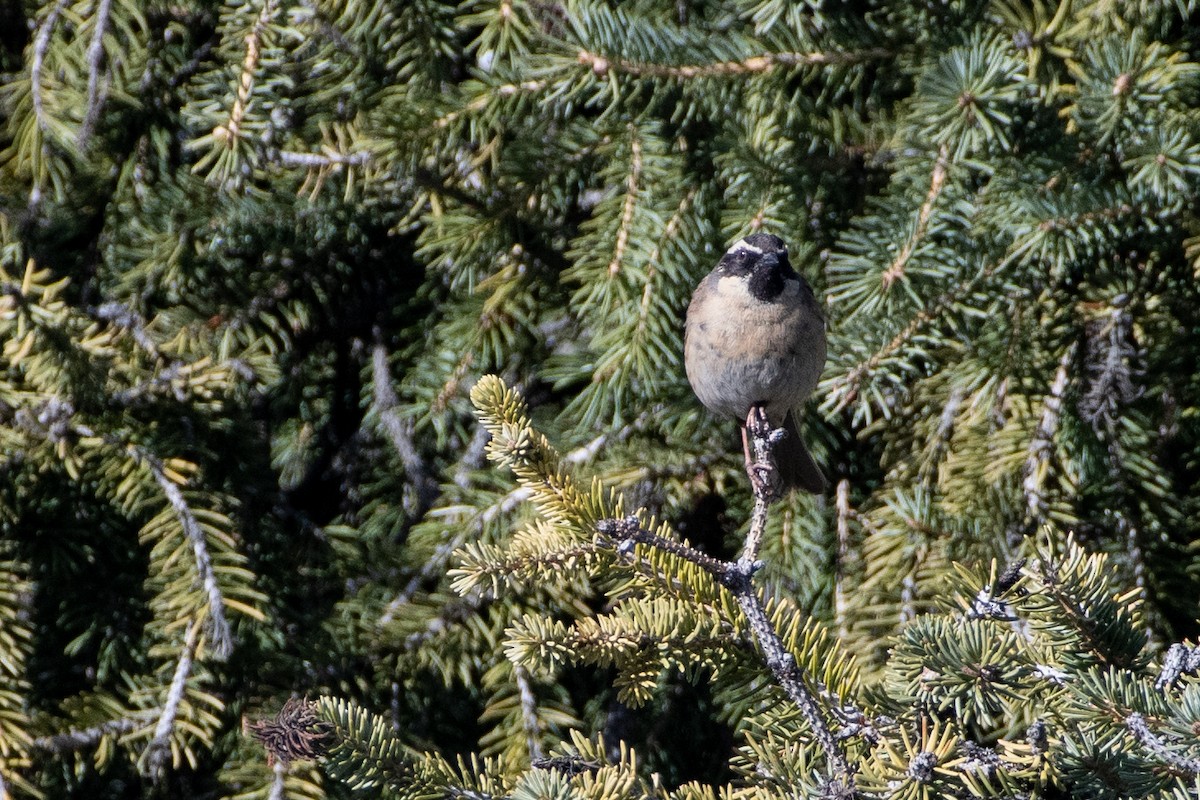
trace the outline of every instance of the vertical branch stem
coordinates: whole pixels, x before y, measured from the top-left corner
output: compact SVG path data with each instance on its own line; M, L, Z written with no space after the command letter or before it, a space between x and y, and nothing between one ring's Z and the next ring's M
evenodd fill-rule
M749 476L755 500L750 523L740 562L746 565L752 565L757 561L765 531L769 504L776 498L775 481L775 462L773 454L773 447L778 438L768 422L763 409L758 405L750 410L747 419L747 431L756 463L748 468L753 471ZM766 468L755 475L753 469Z
M530 676L527 670L518 664L514 664L514 674L519 692L523 727L526 737L531 761L540 759L543 755L539 741L540 726L538 721L537 712L538 703L530 681Z
M844 642L850 637L847 619L848 609L845 593L845 567L849 553L850 531L849 522L851 514L848 480L844 479L838 482L836 493L837 530L837 552L835 568L834 612L839 641Z
M85 149L98 121L104 100L101 84L102 61L104 56L103 43L111 12L112 0L99 0L93 20L94 27L87 54L89 72L86 96L86 108L76 141L81 150Z
M729 568L721 581L733 594L749 622L751 631L763 654L765 662L780 686L805 717L815 738L825 753L833 778L849 787L852 773L849 763L825 720L816 699L804 683L802 672L794 657L786 648L767 615L764 605L751 580L752 571L743 568L743 563L739 562Z
M748 466L755 499L750 528L742 554L737 562L720 561L681 542L666 538L640 528L636 518L602 521L597 527L603 543L614 547L620 551L633 542L642 543L673 554L701 567L732 593L746 617L752 634L774 679L801 712L826 756L832 782L844 789L837 796L852 795L854 772L822 713L819 703L804 681L804 673L772 624L764 603L752 581L753 574L762 566L758 559L766 524L768 506L777 495L777 482L771 479L775 468L774 447L785 435L781 428L773 430L763 414L752 411L746 422L756 461Z
M152 772L156 774L162 770L171 754L170 739L175 728L179 709L185 694L187 681L191 673L201 625L194 619L189 625L173 678L151 741L145 751Z

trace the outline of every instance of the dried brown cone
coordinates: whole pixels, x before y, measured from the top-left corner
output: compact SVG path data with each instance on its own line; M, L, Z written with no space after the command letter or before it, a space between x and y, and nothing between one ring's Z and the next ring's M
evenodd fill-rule
M261 742L268 754L268 765L273 766L277 759L285 767L295 760L313 760L325 754L328 750L326 744L332 732L332 725L316 716L316 704L301 698L289 698L275 718L255 720L243 719L243 729Z

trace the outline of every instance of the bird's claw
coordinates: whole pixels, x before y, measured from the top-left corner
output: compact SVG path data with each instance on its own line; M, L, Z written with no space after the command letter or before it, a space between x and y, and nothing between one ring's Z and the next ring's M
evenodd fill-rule
M777 469L771 464L759 461L746 464L747 472L754 495L770 502L780 497L780 481Z
M764 406L755 403L748 411L743 436L743 442L746 460L745 465L754 495L768 502L772 502L781 496L781 480L775 465L765 460L752 460L752 447L746 437L747 432L756 442L766 442L770 450L788 434L782 429L773 429Z
M767 416L766 409L761 405L756 404L751 407L747 415L746 423L748 429L753 436L759 438L770 437L772 428Z

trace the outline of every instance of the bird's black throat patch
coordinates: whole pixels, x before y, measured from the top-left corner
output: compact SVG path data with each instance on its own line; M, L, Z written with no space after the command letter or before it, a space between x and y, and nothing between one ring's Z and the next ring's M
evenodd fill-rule
M786 278L784 270L780 269L778 265L756 265L749 277L749 290L751 295L760 302L769 302L778 297L784 291Z

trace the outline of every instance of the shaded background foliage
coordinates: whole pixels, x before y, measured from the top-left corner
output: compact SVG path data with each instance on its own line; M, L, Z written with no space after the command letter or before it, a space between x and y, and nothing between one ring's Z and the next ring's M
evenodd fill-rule
M650 705L636 709L617 698L614 668L571 667L549 681L504 657L505 630L528 611L577 620L606 610L606 587L584 578L511 596L453 592L447 574L464 544L511 542L529 495L489 466L468 390L484 372L521 386L536 421L580 472L600 477L713 554L733 553L750 504L733 428L706 417L689 391L680 364L682 315L692 288L733 238L761 229L785 236L798 266L828 302L830 362L804 427L837 489L827 498L792 498L776 510L767 542L765 584L829 626L869 680L882 680L890 633L934 606L955 561L1009 560L1041 529L1052 539L1071 529L1141 599L1150 654L1196 633L1197 319L1199 132L1195 10L1191 2L804 3L274 0L218 3L51 0L5 4L0 12L3 126L0 168L0 781L13 794L92 797L178 796L345 795L311 766L276 773L238 732L240 715L277 709L288 695L336 695L385 714L409 746L457 753L482 749L514 771L577 728L632 743L667 784L728 780L739 724L697 677L664 669Z

